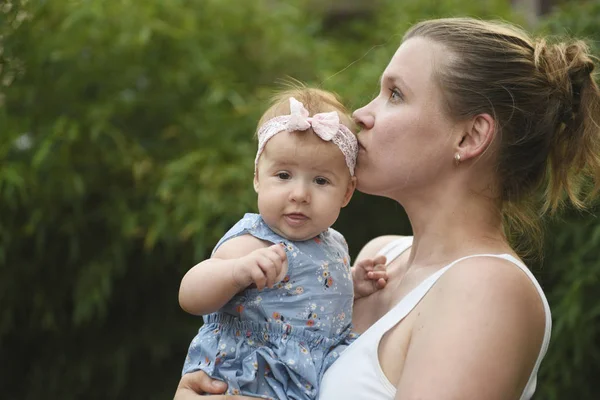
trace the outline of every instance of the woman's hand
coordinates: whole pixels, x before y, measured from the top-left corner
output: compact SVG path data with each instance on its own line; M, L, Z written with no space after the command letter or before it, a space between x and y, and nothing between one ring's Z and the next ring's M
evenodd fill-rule
M227 390L227 385L223 382L210 378L207 374L202 371L195 371L197 372L186 374L182 377L178 385L174 398L174 400L192 400L209 399L211 397L215 400L255 400L255 398L242 396L235 396L223 394ZM207 394L214 394L214 396L203 396Z

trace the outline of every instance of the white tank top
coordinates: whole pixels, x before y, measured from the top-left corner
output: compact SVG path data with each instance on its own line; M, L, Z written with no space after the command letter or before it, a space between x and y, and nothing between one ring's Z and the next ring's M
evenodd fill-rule
M505 259L513 263L523 271L532 281L542 300L546 316L544 337L537 360L520 400L528 400L532 397L536 387L537 373L541 362L547 350L550 338L551 326L551 314L547 300L538 282L526 266L516 258L508 254L479 254L469 256L456 260L427 278L409 293L387 313L368 329L353 343L349 346L325 373L322 380L319 395L319 400L362 400L366 399L375 400L393 400L396 393L396 388L385 376L379 363L378 354L378 347L383 335L400 322L420 301L434 284L447 270L460 261L474 257L493 257ZM382 248L378 254L386 256L388 264L409 248L412 244L412 237L403 237L390 243Z

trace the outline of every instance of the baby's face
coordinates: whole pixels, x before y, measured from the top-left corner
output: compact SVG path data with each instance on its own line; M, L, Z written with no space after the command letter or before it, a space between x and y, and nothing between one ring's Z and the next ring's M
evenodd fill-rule
M268 141L258 163L258 169L254 184L258 197L258 205L259 211L266 223L278 234L291 240L298 241L311 239L327 229L337 220L341 209L349 202L355 186L355 179L351 177L342 152L334 143L323 141L310 130L301 132L280 132Z

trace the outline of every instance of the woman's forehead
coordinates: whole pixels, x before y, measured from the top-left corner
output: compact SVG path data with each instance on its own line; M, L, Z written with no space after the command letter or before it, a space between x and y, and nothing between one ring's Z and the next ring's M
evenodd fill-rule
M436 61L444 50L442 46L427 39L415 37L406 41L398 48L384 72L382 79L382 83L385 81L398 81L408 87L409 90L415 91L418 86L421 90L423 85L428 85L432 80L432 74Z

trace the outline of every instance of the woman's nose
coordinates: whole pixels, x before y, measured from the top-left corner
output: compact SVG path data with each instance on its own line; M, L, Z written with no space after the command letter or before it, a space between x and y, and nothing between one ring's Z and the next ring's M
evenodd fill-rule
M370 112L369 107L370 103L365 106L354 111L352 115L354 120L359 126L363 130L368 130L372 128L374 124L374 118L372 113Z

